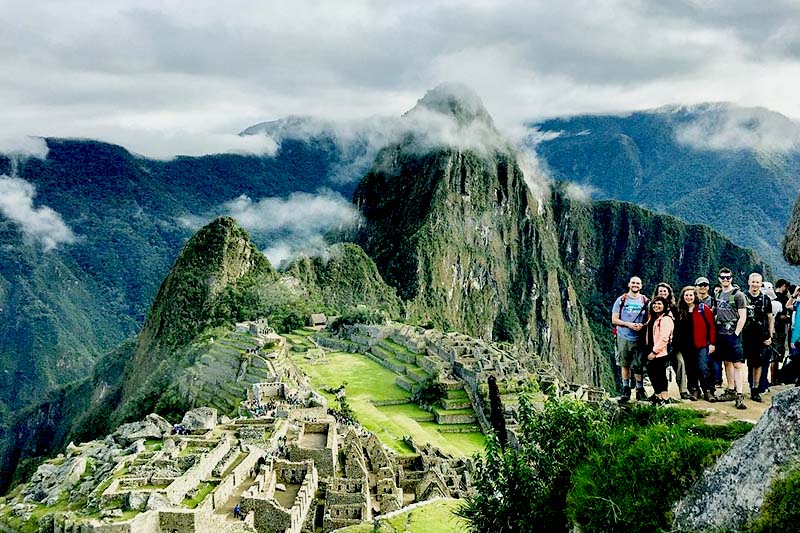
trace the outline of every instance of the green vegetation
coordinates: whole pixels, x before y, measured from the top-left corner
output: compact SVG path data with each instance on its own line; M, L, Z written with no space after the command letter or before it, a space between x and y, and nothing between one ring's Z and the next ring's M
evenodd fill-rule
M456 500L445 499L436 501L418 508L401 513L391 518L378 518L376 523L366 523L341 529L342 533L428 533L432 532L441 533L457 533L463 531L465 525L463 521L453 514L460 501Z
M320 390L340 385L345 380L349 406L355 413L360 423L369 430L375 432L382 441L395 451L402 454L409 453L410 449L403 441L404 436L409 435L419 444L429 442L446 452L461 456L468 455L482 450L485 440L481 433L443 433L438 430L443 427L435 423L431 414L410 401L407 392L395 384L397 374L361 354L335 352L327 354L326 361L321 363L311 363L300 354L291 353L295 362L310 378L314 387ZM373 402L393 401L409 400L399 405L376 406ZM331 394L323 392L330 403L335 403L335 397Z
M670 507L713 461L730 446L730 440L716 437L738 438L746 428L741 422L722 429L701 429L703 415L697 411L636 406L613 415L584 403L571 400L547 400L542 410L536 410L526 396L520 398L520 448L501 450L495 438L488 439L485 455L477 461L476 483L477 495L460 507L457 513L468 521L470 531L524 532L541 530L568 531L574 526L585 532L626 531L643 532L668 531L671 523Z
M191 509L196 508L199 504L203 502L208 495L213 491L217 484L216 482L210 481L200 483L197 488L193 491L193 495L189 498L188 494L181 504Z
M744 533L781 533L792 528L791 524L797 524L800 520L800 476L800 465L796 464L788 470L785 476L774 479L765 498L758 516L745 526Z

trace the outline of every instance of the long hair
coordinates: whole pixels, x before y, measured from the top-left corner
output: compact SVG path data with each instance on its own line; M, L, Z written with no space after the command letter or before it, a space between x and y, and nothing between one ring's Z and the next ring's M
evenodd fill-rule
M668 290L667 305L667 311L672 310L676 305L674 291L672 287L668 283L664 282L659 282L656 286L651 297L651 301L655 300L658 294L658 290L660 287L664 287Z
M694 305L697 306L699 302L698 294L695 286L685 286L681 291L678 303L678 311L679 319L684 319L689 313L689 305L685 302L684 297L684 293L691 291L695 297L695 301Z

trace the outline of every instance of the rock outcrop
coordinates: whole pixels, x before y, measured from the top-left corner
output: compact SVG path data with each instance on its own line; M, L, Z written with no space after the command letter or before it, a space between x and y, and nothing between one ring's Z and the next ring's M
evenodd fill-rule
M792 388L775 396L772 405L752 430L719 459L712 469L706 472L690 492L675 508L675 528L681 531L739 531L746 522L758 513L772 479L781 475L786 467L800 460L800 388Z
M799 196L794 207L790 221L786 230L786 235L783 244L783 254L786 260L791 264L800 265L800 197Z

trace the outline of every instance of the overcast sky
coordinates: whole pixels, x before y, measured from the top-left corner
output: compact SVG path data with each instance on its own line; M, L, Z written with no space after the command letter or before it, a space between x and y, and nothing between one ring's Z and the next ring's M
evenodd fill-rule
M477 90L502 130L512 132L525 120L589 112L612 112L711 101L763 106L797 119L800 115L800 7L798 2L694 1L451 2L447 1L321 1L317 2L211 1L172 2L22 1L0 1L0 144L23 135L92 137L117 142L139 153L163 157L173 153L210 153L234 148L267 153L276 146L265 140L240 140L234 135L249 125L295 113L339 120L381 115L398 116L413 106L426 90L442 82L461 82Z

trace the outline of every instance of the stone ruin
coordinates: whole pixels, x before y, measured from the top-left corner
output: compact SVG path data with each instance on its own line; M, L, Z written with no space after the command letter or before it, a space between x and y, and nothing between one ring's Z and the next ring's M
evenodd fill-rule
M399 457L381 443L377 436L355 424L338 422L321 408L299 402L285 406L287 414L281 417L278 409L262 416L218 419L215 409L200 408L189 411L175 427L154 414L139 422L122 426L106 439L72 447L59 467L44 463L23 491L26 501L14 503L12 512L27 517L40 503L52 505L66 492L86 499L85 512L55 512L44 519L42 530L63 533L141 533L223 531L292 532L331 531L338 528L364 522L414 503L437 497L464 497L471 487L467 461L453 458L428 445L419 447L408 441L415 454ZM278 398L287 388L264 382L253 389L260 399ZM86 477L91 463L102 475ZM233 507L239 504L242 518L233 518Z

